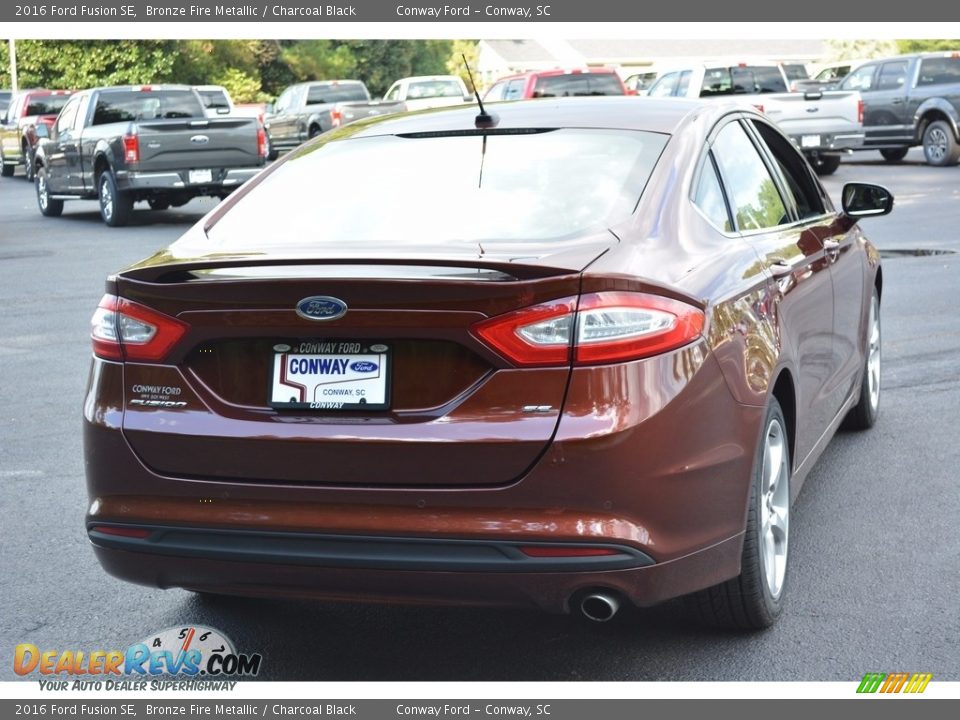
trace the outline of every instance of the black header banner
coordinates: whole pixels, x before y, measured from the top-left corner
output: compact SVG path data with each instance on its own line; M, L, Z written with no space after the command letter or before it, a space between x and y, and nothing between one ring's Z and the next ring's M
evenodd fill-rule
M345 22L512 22L533 23L556 22L753 22L823 22L825 31L835 22L903 21L906 13L902 5L871 3L837 3L826 0L806 0L802 3L771 3L767 0L727 0L721 3L703 3L625 2L621 0L495 0L450 0L446 3L435 0L362 0L323 2L319 0L35 0L31 2L5 2L0 5L0 22L256 22L309 22L322 23ZM950 21L950 15L960 16L960 7L931 0L919 0L909 5L909 22Z

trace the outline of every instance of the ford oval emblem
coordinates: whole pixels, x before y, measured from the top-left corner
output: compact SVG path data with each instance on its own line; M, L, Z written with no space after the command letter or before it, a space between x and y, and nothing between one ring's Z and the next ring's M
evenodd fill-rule
M205 144L209 142L209 137L205 135L195 135L190 138L190 142L194 144Z
M326 296L312 296L303 299L298 302L296 307L296 311L298 315L306 319L323 321L332 320L342 317L347 311L347 304L337 298Z
M370 361L355 361L349 365L349 368L354 371L360 373L369 373L378 371L378 364Z

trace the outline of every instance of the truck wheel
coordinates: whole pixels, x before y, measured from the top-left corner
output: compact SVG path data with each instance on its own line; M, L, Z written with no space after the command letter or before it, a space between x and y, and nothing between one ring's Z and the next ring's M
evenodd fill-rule
M266 159L271 162L276 160L279 156L279 152L274 148L268 133L266 136Z
M124 226L128 223L133 204L132 196L118 191L114 177L109 170L104 170L98 180L98 194L101 216L106 225L113 227Z
M312 125L309 127L308 136L310 139L314 138L321 134L322 131L320 127L316 125Z
M960 159L960 147L949 124L941 119L929 124L923 133L923 149L926 161L930 166L944 166L955 165Z
M811 159L811 164L817 174L821 176L831 175L839 168L841 161L841 157L834 155L820 155Z
M892 148L882 149L879 151L884 159L890 162L899 162L905 158L909 149L908 147L904 147L900 148Z
M48 217L57 217L62 214L64 201L50 198L47 181L47 176L45 168L41 167L37 170L35 185L37 196L38 206L42 215Z
M7 164L0 149L0 174L3 177L11 177L14 175L16 166L12 164Z
M34 163L35 161L34 154L26 144L23 148L23 153L25 169L25 179L29 182L33 182L35 177Z
M695 619L706 625L745 630L761 629L773 625L781 613L788 568L791 463L787 427L782 410L776 399L771 397L763 423L763 430L753 468L740 575L722 584L698 592L684 598Z

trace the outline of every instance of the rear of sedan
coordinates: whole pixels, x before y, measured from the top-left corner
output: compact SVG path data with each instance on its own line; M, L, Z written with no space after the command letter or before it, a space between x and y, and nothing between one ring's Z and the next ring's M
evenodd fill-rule
M620 600L644 606L717 584L738 573L747 493L761 410L734 402L704 338L705 309L698 299L623 272L584 279L583 270L623 245L611 229L630 221L685 108L677 102L647 129L617 127L603 108L572 100L571 116L539 102L504 108L495 128L477 129L472 109L351 125L300 148L241 189L170 248L110 278L92 324L93 359L84 412L90 539L105 570L131 583L227 594L297 596L347 600L536 606L555 613L588 606L602 620Z

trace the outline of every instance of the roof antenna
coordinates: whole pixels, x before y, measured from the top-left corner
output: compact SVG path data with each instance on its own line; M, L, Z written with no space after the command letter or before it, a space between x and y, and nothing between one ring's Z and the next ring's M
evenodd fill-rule
M473 89L474 94L480 109L480 113L475 117L475 125L478 129L489 128L495 126L497 122L497 118L485 111L484 107L475 83L468 63L464 53L461 53L462 59Z

